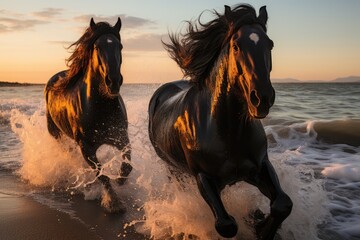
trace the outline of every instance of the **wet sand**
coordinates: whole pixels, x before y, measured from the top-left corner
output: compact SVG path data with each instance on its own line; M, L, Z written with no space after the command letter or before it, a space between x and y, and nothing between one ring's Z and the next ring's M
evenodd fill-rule
M147 237L136 232L133 227L123 228L127 222L124 215L120 214L106 214L101 207L99 201L85 201L81 195L71 197L71 214L57 209L54 206L50 207L37 201L32 197L26 193L22 194L27 186L19 181L16 176L8 173L1 172L0 177L0 240L16 240L20 239L24 240L67 239L71 240L84 239L90 240L97 239L123 239L140 240L147 239Z
M80 222L73 219L68 215L59 211L49 208L26 197L13 196L0 193L0 239L4 240L21 239L82 239L86 239L90 240L95 239L101 239L95 232L91 232L87 227Z

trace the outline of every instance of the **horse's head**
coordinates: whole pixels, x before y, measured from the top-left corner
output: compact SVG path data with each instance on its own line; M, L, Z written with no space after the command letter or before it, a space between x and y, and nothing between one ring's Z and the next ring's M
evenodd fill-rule
M121 40L114 34L105 32L105 34L103 34L94 42L92 58L93 66L95 71L99 72L104 83L103 85L106 86L106 92L111 96L117 96L123 81L123 78L121 74L120 69L122 62L122 56L121 52L122 48ZM112 27L114 32L117 33L120 31L121 25L121 21L119 17L117 23ZM97 31L99 27L99 22L97 25L92 18L89 25L93 31Z
M267 35L265 31L265 28L267 20L267 13L265 7L261 7L256 23L246 24L242 26L236 31L234 33L230 39L229 50L229 75L234 77L232 77L234 84L239 86L242 91L247 103L248 108L248 112L252 117L259 118L263 118L268 115L270 107L274 104L275 96L275 92L270 81L270 74L272 66L271 51L273 47L273 43ZM225 16L232 13L230 8L226 6L225 9Z

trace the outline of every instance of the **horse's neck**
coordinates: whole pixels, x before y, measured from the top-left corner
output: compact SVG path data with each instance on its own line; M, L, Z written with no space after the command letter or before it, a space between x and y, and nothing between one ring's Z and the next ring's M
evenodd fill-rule
M100 81L101 76L93 67L89 66L84 76L84 79L83 79L86 92L86 94L88 98L96 96L100 96L101 92L101 84L105 81Z
M222 59L215 66L206 83L206 87L209 92L211 96L211 107L210 111L211 117L219 121L225 121L229 123L234 120L236 115L236 122L241 118L247 119L246 103L241 94L239 88L235 86L235 81L230 79L229 75L228 66L226 59Z

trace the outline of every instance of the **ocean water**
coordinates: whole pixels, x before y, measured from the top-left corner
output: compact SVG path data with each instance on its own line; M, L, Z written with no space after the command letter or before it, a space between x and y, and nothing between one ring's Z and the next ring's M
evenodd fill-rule
M276 91L276 101L268 117L263 121L269 144L269 157L277 172L282 186L294 202L293 212L284 222L279 232L281 239L307 240L312 239L360 239L360 84L338 83L286 83L273 85ZM0 193L7 195L26 196L42 204L68 214L95 231L80 215L79 197L84 204L100 198L102 193L101 185L97 183L95 174L82 158L79 149L71 139L63 138L58 142L47 133L43 86L27 86L25 87L0 87L0 176L2 180L9 177L12 181L3 181L0 187ZM145 239L222 239L215 231L212 213L198 192L195 181L192 177L185 177L181 183L169 173L166 166L156 155L148 139L147 126L148 122L147 108L150 97L159 85L129 84L122 87L121 92L127 108L129 121L129 133L132 150L132 164L134 169L124 187L114 187L120 198L125 202L127 209L122 225L114 226L117 239L134 239L131 230ZM233 239L254 239L253 229L249 225L248 214L259 207L264 213L269 213L269 201L255 188L245 183L238 183L223 190L222 198L229 213L237 219L239 226L239 234ZM103 173L114 179L118 176L122 153L109 146L103 146L96 152L104 166ZM98 231L99 239L106 239Z

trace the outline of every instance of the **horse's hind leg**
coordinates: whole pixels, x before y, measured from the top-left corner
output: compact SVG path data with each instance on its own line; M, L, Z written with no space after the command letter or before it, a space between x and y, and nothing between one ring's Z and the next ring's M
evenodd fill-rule
M202 196L210 207L214 215L216 220L215 227L218 233L222 236L228 238L234 237L236 235L238 228L235 219L227 213L223 204L221 200L220 194L220 190L216 183L209 177L203 173L199 173L196 177L197 182L199 190Z
M79 144L84 158L87 162L92 168L97 170L97 177L104 187L104 193L102 197L102 205L107 211L112 213L119 212L124 212L125 208L122 203L118 200L117 195L111 186L109 177L108 177L104 175L100 175L101 165L98 160L96 156L96 149L98 148L92 147L93 146L87 144L83 141L82 140Z
M264 221L255 226L257 234L259 239L264 240L269 240L273 239L278 229L283 221L288 217L291 212L293 204L289 196L283 191L281 187L276 173L273 167L268 159L266 158L262 165L261 171L256 178L252 179L248 182L258 187L261 192L270 199L270 214L266 217Z

